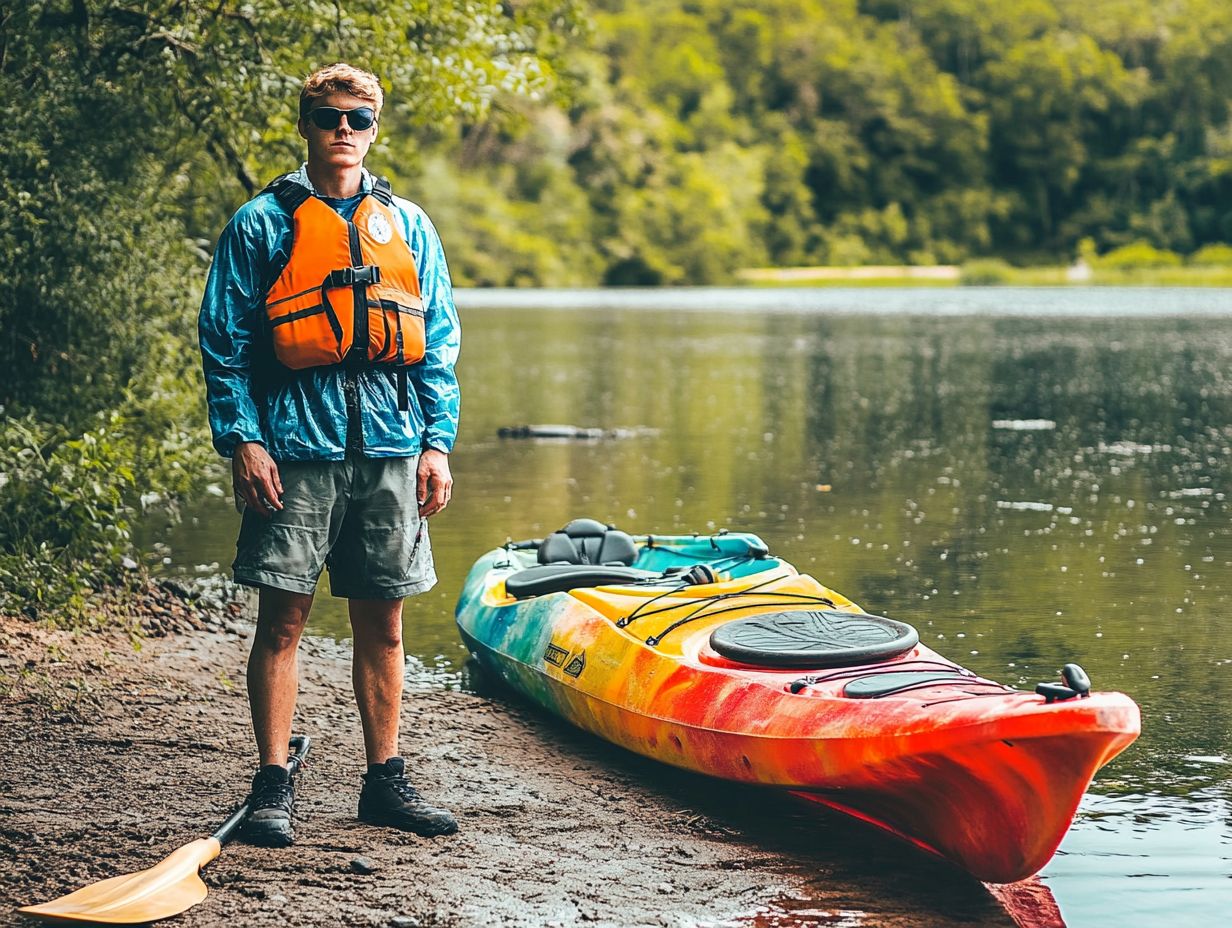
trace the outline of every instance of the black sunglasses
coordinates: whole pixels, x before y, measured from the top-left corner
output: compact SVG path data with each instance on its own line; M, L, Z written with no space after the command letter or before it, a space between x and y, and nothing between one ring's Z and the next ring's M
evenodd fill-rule
M348 126L354 131L364 131L371 127L377 119L374 109L370 107L361 107L349 110L343 110L333 107L320 107L309 111L306 115L309 121L318 128L324 130L332 130L337 129L344 115L347 119Z

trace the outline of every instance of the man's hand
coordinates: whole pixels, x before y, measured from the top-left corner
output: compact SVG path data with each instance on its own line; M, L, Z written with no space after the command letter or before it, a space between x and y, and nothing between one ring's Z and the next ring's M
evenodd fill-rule
M426 518L443 510L448 504L451 498L453 484L448 461L448 455L436 449L428 448L421 453L417 470L417 500L420 517Z
M264 518L269 518L275 512L283 509L282 496L283 490L277 465L262 444L255 442L245 442L237 445L232 458L233 481L236 492L249 508Z

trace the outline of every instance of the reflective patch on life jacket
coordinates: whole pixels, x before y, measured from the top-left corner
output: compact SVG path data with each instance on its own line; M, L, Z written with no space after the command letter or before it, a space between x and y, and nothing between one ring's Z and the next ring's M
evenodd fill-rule
M279 178L269 189L292 214L293 233L290 258L264 299L264 309L275 355L280 363L291 369L347 364L359 367L386 364L400 367L421 361L425 351L424 311L415 257L398 229L390 200L372 195L363 197L349 222L299 184ZM388 196L388 183L381 188Z
M368 230L373 239L380 244L385 244L389 242L393 235L393 229L391 224L386 217L379 213L374 213L369 217L368 224Z

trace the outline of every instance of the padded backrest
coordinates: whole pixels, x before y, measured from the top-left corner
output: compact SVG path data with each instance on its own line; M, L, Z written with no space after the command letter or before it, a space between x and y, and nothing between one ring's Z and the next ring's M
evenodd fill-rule
M538 560L541 564L558 563L631 566L637 555L637 547L630 535L591 519L578 519L572 521L559 531L547 536L539 547Z

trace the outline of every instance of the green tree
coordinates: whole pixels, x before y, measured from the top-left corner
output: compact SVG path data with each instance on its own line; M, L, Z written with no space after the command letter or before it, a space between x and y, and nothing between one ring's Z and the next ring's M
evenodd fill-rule
M343 58L381 74L391 97L390 120L403 134L384 142L375 162L399 162L414 130L441 129L461 116L479 121L497 97L543 98L555 86L554 58L580 18L574 0L428 2L424 0L242 0L201 3L178 0L3 0L0 10L0 78L10 90L0 101L0 239L9 271L0 295L0 403L5 412L0 503L7 509L0 541L0 606L5 588L74 591L77 563L91 568L114 559L125 513L137 507L137 498L183 490L205 441L195 345L195 315L210 244L232 211L272 176L300 160L294 125L299 84L310 69Z

